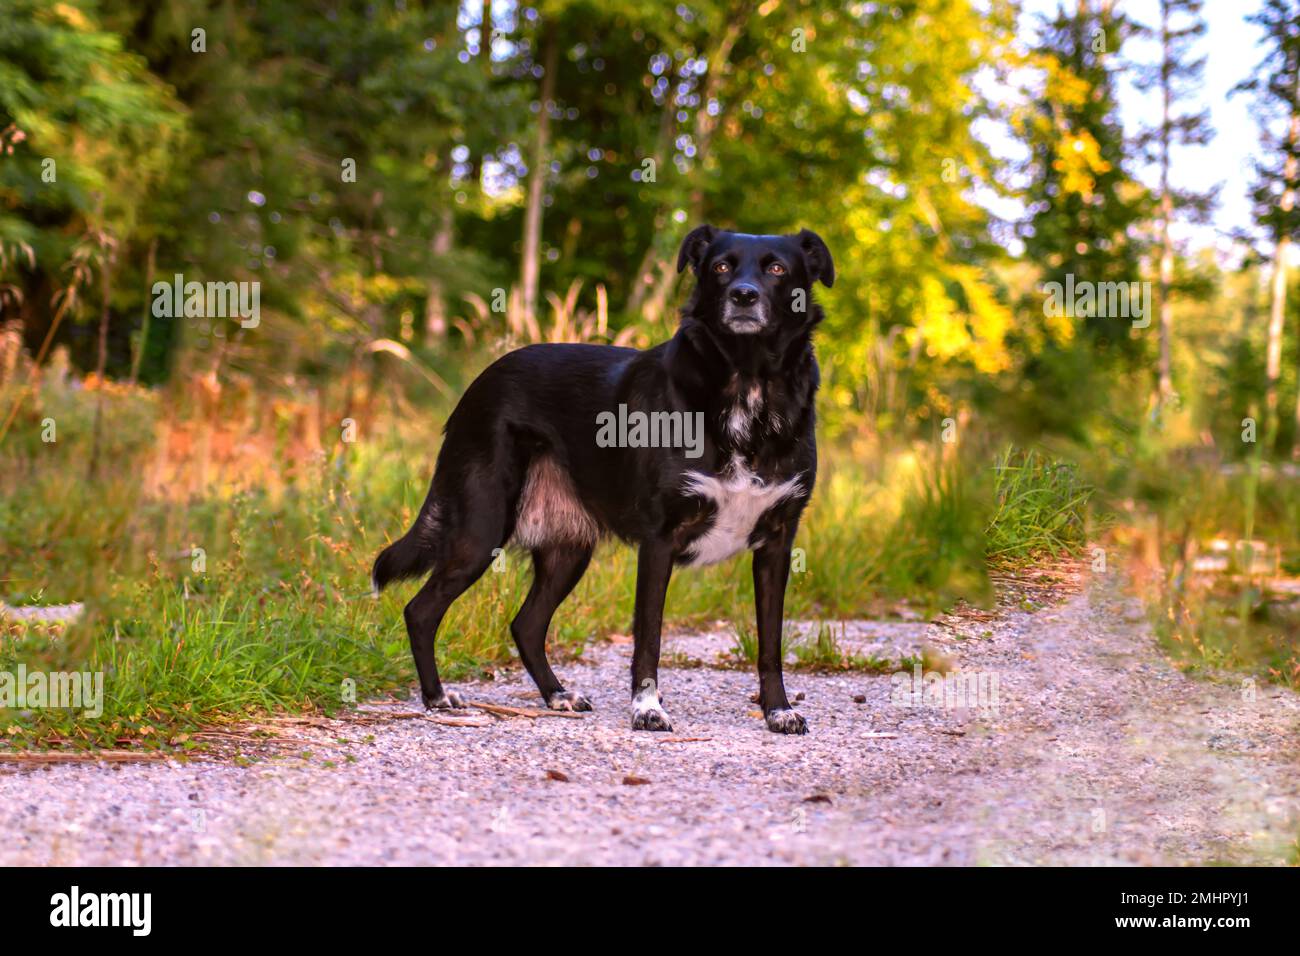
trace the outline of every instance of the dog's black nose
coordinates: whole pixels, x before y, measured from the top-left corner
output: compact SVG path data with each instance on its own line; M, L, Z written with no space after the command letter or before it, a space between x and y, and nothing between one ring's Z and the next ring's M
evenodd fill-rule
M729 298L734 303L745 306L751 305L758 300L759 293L758 289L751 285L742 283L734 286L729 290Z

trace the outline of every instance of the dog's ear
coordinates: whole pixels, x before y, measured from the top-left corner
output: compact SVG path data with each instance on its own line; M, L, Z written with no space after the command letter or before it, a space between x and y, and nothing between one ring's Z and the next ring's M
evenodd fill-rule
M716 236L718 231L712 226L706 224L693 229L685 238L680 249L677 265L677 272L681 273L689 263L698 275L700 265L705 252Z
M803 229L797 236L801 247L811 281L821 281L826 287L832 287L834 280L834 264L828 248L820 236L808 229Z

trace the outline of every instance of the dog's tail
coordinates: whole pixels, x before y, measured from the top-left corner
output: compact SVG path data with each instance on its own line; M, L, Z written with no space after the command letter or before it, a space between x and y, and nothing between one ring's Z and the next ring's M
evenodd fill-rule
M372 570L372 589L376 597L390 582L416 577L431 571L438 557L438 509L432 494L424 504L412 527L403 536L380 552L375 561Z

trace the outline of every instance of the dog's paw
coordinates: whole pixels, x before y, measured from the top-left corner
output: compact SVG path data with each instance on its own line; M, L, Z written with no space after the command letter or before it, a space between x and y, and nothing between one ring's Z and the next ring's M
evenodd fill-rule
M456 691L450 690L444 690L440 697L432 698L426 695L422 695L424 706L429 710L461 709L466 706L464 697Z
M587 712L593 710L592 704L584 695L571 691L558 691L550 696L547 700L548 709L559 711Z
M773 710L766 715L766 723L769 730L775 733L800 735L809 733L807 723L803 716L793 709L786 708Z
M665 711L657 706L640 708L641 707L633 707L632 729L653 731L672 732L672 726Z
M632 729L637 730L645 730L670 732L672 727L667 715L661 706L663 698L654 681L647 679L632 699Z

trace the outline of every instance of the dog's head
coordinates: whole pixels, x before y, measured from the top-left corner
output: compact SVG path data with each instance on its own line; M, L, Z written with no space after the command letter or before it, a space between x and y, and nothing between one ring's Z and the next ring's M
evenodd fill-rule
M678 273L691 264L697 277L697 287L689 308L694 318L710 326L714 331L737 335L765 336L803 329L815 323L820 314L812 300L812 284L818 280L828 287L834 282L834 266L827 246L818 235L806 229L794 235L753 235L723 231L705 224L691 231L683 242L678 261Z

